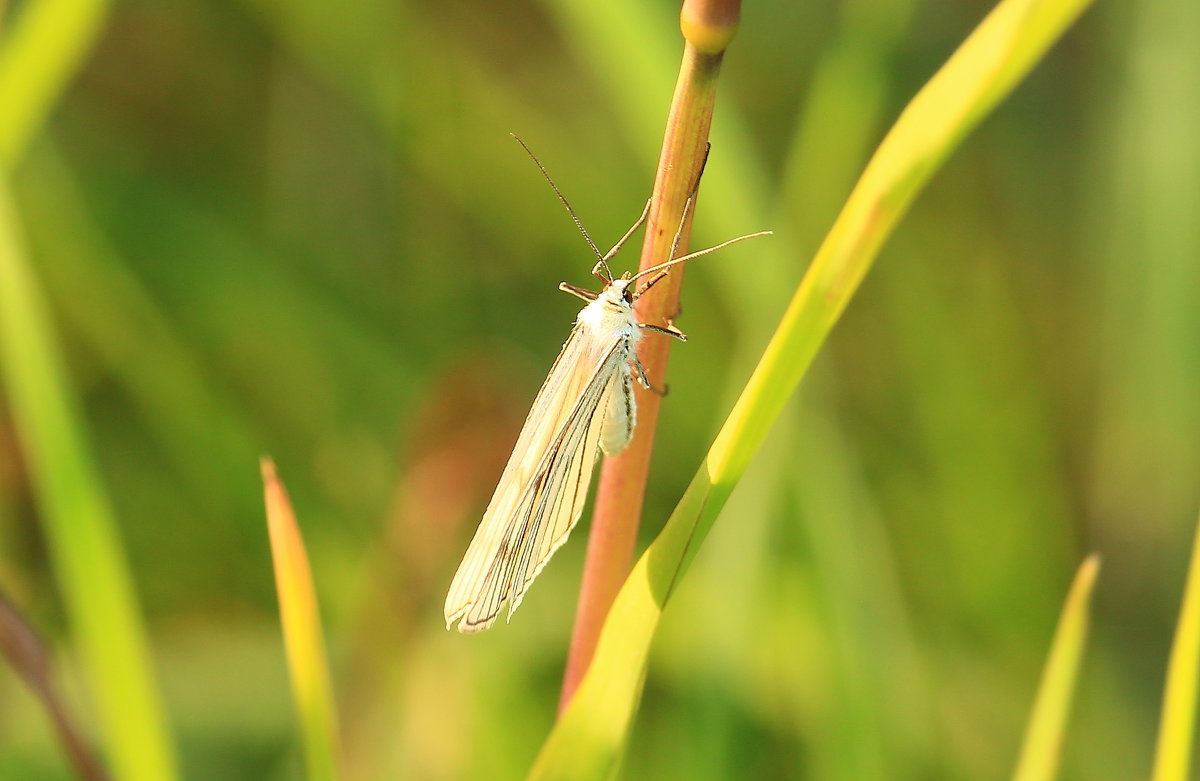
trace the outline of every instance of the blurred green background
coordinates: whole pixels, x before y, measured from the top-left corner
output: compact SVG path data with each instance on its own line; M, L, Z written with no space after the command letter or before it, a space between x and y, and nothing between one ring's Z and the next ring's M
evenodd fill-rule
M510 132L536 150L599 244L610 245L638 214L648 194L681 46L674 2L413 3L138 0L109 6L97 45L10 178L30 256L45 290L149 626L158 678L187 779L300 778L301 766L266 537L257 459L272 454L296 504L322 602L350 778L517 778L527 769L553 720L588 527L554 558L510 625L473 638L445 632L441 601L528 406L579 306L556 283L588 284L589 251ZM1165 665L1200 497L1200 9L1192 0L1146 0L1094 8L936 176L891 242L733 498L664 619L623 773L626 778L988 779L1009 773L1067 583L1086 552L1103 554L1093 629L1064 759L1064 779L1133 779L1148 772ZM806 2L749 2L725 65L694 245L769 227L777 236L735 246L689 267L681 326L691 339L674 350L642 533L653 535L691 476L859 170L900 109L991 7L987 2ZM88 723L87 680L74 654L12 418L0 405L0 584L54 645L73 708ZM0 778L71 778L43 712L14 675L0 671ZM9 4L8 21L35 2Z

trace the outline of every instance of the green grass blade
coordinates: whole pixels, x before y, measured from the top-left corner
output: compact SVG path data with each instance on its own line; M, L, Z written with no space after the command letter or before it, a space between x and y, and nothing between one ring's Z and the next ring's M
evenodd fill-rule
M268 525L283 630L293 693L301 723L308 777L314 781L332 781L337 778L337 719L324 649L319 611L306 550L285 489L277 476L274 464L268 459L263 459L262 466Z
M0 359L8 398L30 466L49 548L78 647L86 665L88 678L115 775L121 779L159 781L175 777L174 759L152 677L150 658L129 572L107 499L93 465L78 412L67 385L45 301L25 257L18 234L17 219L6 189L0 188Z
M1152 781L1183 781L1189 777L1196 710L1198 664L1200 664L1200 532L1194 540L1184 597L1169 661Z
M1047 781L1055 777L1059 764L1060 749L1081 660L1086 644L1090 614L1090 599L1099 570L1099 558L1093 554L1079 568L1065 603L1038 691L1014 775L1014 781Z
M532 778L599 778L612 771L637 707L648 652L662 608L746 466L870 266L882 244L923 185L968 131L1014 87L1088 4L1088 0L1005 0L993 11L907 107L870 162L816 256L758 366L666 526L635 567L610 612L591 667L571 703L545 743L531 773Z
M46 116L98 36L108 5L107 0L38 0L23 6L0 48L0 170L10 170L21 156L31 137L44 122Z

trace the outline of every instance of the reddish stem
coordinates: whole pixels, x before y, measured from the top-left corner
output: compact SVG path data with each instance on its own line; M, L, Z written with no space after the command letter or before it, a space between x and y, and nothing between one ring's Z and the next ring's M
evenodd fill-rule
M633 439L620 455L606 459L601 472L579 601L560 702L560 712L565 708L590 663L606 616L630 569L643 503L661 397L635 386L638 419ZM722 52L706 52L693 45L689 35L672 103L659 162L639 268L643 270L666 260L706 148ZM679 311L679 295L684 271L681 265L637 302L636 309L640 322L663 325ZM664 385L671 339L660 334L646 333L638 354L653 384ZM683 227L678 254L686 252L691 219ZM683 28L688 35L690 5L684 5ZM717 4L727 11L729 3ZM722 24L730 18L726 12Z

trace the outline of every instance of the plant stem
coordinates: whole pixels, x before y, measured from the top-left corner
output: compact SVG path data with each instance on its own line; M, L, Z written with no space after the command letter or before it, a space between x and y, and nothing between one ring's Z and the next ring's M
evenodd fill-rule
M685 204L694 187L708 141L716 93L716 85L724 50L736 27L740 3L736 0L686 0L680 16L685 47L660 154L639 268L645 269L666 261L677 229L682 233L677 255L685 254L692 220L680 226ZM634 384L638 418L633 439L619 455L606 459L601 471L575 622L559 706L563 711L591 661L603 622L629 571L639 525L661 397ZM663 324L678 313L683 271L682 264L637 302L635 310L640 323ZM651 332L640 343L639 357L652 383L664 385L671 338Z

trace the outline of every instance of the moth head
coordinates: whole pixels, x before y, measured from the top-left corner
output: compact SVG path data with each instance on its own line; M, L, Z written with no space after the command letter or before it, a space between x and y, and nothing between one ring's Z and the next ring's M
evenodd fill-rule
M634 291L631 284L632 280L628 271L623 276L611 282L608 289L614 299L620 299L628 304L632 304L634 300Z

